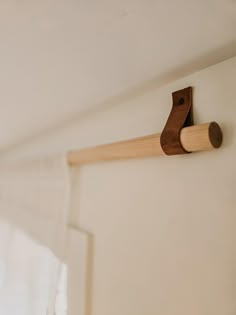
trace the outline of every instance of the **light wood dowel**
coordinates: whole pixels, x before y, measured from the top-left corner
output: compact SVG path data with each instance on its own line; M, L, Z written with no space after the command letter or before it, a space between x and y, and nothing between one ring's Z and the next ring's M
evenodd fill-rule
M124 141L87 148L76 151L69 152L68 157L68 163L72 166L103 161L127 159L136 158L140 158L164 155L163 151L160 144L160 133L146 136ZM183 128L181 131L181 142L185 150L191 152L210 150L211 149L220 147L222 140L222 133L218 124L214 122Z

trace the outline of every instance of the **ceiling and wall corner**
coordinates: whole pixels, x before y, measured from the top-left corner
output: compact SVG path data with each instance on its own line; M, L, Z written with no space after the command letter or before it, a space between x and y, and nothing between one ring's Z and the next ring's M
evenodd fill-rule
M235 314L236 283L235 279L236 251L235 212L236 196L235 191L236 119L235 94L236 56L173 82L169 81L229 57L235 53L235 1L147 1L100 1L97 5L89 1L83 2L67 0L33 2L22 0L19 6L16 1L0 1L2 20L9 29L0 27L2 51L1 87L0 144L2 150L11 145L13 149L0 155L2 160L18 160L62 153L75 149L151 134L162 130L172 104L171 93L189 85L194 87L194 119L196 124L214 120L222 126L224 139L222 147L218 150L187 155L111 162L76 167L72 172L71 219L73 227L87 233L81 241L89 245L81 251L80 244L68 250L88 259L81 266L88 265L84 275L76 262L72 269L79 271L73 280L84 292L77 298L76 294L69 295L70 315L78 315L78 310L84 307L88 315L154 315L193 314L210 315ZM51 128L66 120L73 121L64 128ZM125 18L119 13L126 8ZM68 287L70 292L72 286L69 278ZM162 82L169 83L157 89ZM21 141L31 137L34 141ZM41 133L37 139L32 136ZM21 144L13 148L14 143Z
M1 0L0 5L0 43L1 51L0 64L1 108L0 123L1 127L0 140L0 149L4 150L73 118L99 107L104 101L122 94L150 80L155 87L236 55L236 2L231 0L224 1L220 0L181 0L177 1L165 0L141 0L99 1L51 0L33 1Z

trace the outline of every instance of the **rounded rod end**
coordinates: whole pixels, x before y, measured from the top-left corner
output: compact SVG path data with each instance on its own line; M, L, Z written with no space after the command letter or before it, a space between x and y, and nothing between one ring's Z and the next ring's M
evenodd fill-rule
M215 122L211 122L209 126L208 132L209 134L209 139L211 143L214 148L219 148L221 146L223 139L223 135L220 126Z

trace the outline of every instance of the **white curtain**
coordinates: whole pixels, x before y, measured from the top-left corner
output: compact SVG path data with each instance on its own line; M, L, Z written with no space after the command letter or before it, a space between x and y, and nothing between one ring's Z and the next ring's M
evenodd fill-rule
M62 315L67 314L67 300L65 296L67 271L66 258L66 251L68 232L68 222L70 195L70 183L68 166L65 157L41 159L32 161L5 163L0 166L0 314L5 315Z

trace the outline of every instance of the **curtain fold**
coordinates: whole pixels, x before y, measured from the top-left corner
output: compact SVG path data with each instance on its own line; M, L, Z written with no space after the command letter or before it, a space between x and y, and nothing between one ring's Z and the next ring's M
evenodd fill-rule
M70 177L66 158L64 156L55 158L45 158L28 161L5 163L0 165L0 314L9 315L66 315L66 305L61 305L55 314L55 304L62 270L65 270L65 250L68 231L68 225L70 194Z

